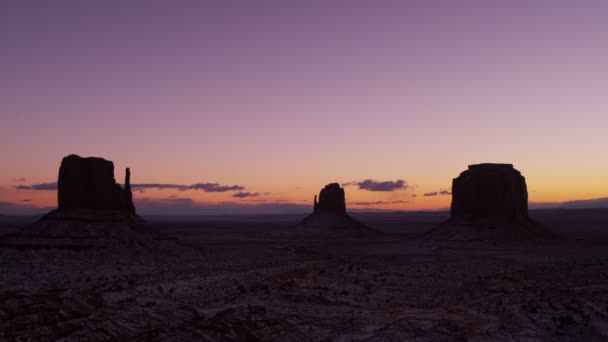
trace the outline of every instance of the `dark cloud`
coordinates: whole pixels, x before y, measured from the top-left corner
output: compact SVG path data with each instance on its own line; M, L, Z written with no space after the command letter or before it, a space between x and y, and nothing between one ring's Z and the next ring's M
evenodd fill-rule
M249 192L240 192L233 194L232 197L240 198L251 197L256 197L262 195L258 192L253 193Z
M240 185L224 186L217 183L198 183L189 186L188 189L199 190L201 190L207 192L217 192L238 191L243 190L246 188Z
M190 198L164 198L160 199L150 198L143 198L134 200L137 212L143 215L220 215L243 214L305 214L312 211L312 206L309 204L300 204L280 202L276 201L270 202L245 204L236 202L204 203L197 202Z
M50 182L48 183L42 183L30 185L20 185L16 186L16 189L23 190L57 190L57 182Z
M376 181L371 179L367 179L360 182L350 182L342 184L342 186L358 186L359 190L374 191L381 191L386 192L400 190L409 188L405 180L387 181Z
M146 189L157 189L161 190L170 189L174 189L182 191L191 190L201 190L207 192L223 192L244 190L245 187L238 185L232 185L228 186L215 183L198 183L190 185L159 183L145 183L141 184L131 184L131 186L134 190L143 192ZM15 187L20 190L57 190L57 182L51 182L47 183L43 183L30 185L19 185Z
M232 185L228 186L215 183L198 183L190 185L175 184L157 183L147 183L145 184L132 184L131 187L136 190L149 189L157 189L161 190L170 189L175 189L180 191L193 190L201 190L205 192L220 192L237 191L244 190L245 187L238 185Z
M356 205L372 205L387 204L387 202L381 201L376 201L372 202L354 202L349 204Z
M134 190L153 189L157 189L161 190L170 189L176 189L182 191L188 190L189 186L185 185L174 184L156 183L145 183L141 184L131 184L131 188L136 189Z
M423 196L430 197L428 196L446 195L451 195L452 193L452 192L448 190L440 189L440 191L439 191L424 193Z
M412 194L411 196L412 198L416 198L417 196L417 194Z
M20 177L22 178L18 178L17 181L21 183L26 182L27 180L26 178Z
M21 200L21 202L30 202L33 200L31 199L25 199Z
M393 201L383 201L363 202L354 202L349 204L356 205L364 206L371 205L375 205L394 204L401 204L408 203L408 201L402 200L397 200Z
M274 203L285 202L289 202L289 200L285 199L271 199L273 200L267 199L245 199L241 201L244 202L263 203Z

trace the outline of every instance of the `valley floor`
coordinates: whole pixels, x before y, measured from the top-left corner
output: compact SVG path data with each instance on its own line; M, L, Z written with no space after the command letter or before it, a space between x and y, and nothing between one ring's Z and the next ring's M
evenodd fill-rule
M608 341L608 251L605 243L564 239L545 243L465 242L432 242L394 233L358 239L290 238L291 225L166 223L150 225L179 239L126 248L73 250L57 249L0 249L0 340L52 340L233 341Z

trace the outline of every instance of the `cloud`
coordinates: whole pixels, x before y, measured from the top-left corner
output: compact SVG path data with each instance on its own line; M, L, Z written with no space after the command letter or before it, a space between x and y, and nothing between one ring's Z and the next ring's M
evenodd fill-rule
M217 183L198 183L189 186L188 189L198 190L202 190L206 192L217 192L238 191L243 190L246 188L240 185L224 186Z
M241 201L244 202L263 203L270 203L289 202L289 200L285 199L245 199Z
M21 202L30 202L33 200L31 199L25 199L21 200Z
M159 183L144 183L142 184L131 184L132 189L143 192L146 189L157 189L161 190L170 189L176 189L181 191L192 190L201 190L205 192L223 192L244 190L245 187L238 185L232 185L228 186L215 183L198 183L190 185ZM20 185L16 186L16 189L23 190L57 190L57 182L50 182L48 183L44 183L29 185Z
M437 191L425 193L422 195L426 197L432 196L443 195L451 195L452 193L452 192L448 190L440 189L440 191Z
M50 182L48 183L42 183L30 185L20 185L16 186L16 189L23 190L57 190L57 182Z
M416 198L417 196L417 194L412 194L411 196L412 198Z
M176 189L182 191L188 190L188 186L186 185L173 184L157 183L144 183L142 184L131 184L131 188L135 190L152 189L157 189L161 190L170 189Z
M401 204L408 203L408 201L402 200L396 200L394 201L383 201L363 202L353 202L348 204L350 204L360 206L376 205L395 204Z
M20 178L18 178L17 181L21 183L26 182L27 180L26 178L22 177Z
M305 214L312 212L312 205L280 202L276 201L270 202L246 204L235 202L228 202L212 203L196 202L192 198L182 197L177 198L163 198L159 199L153 198L141 198L134 201L137 212L143 215L209 215L254 214Z
M251 197L256 197L262 195L258 192L253 193L247 192L240 192L233 194L232 197L240 198Z
M344 186L358 186L359 190L374 191L384 191L382 192L394 191L409 188L405 180L387 181L376 181L371 179L367 179L359 182L350 182L342 184Z
M232 185L228 186L215 183L198 183L190 185L175 184L155 183L146 183L144 184L132 184L131 187L136 190L149 189L157 189L161 190L170 189L176 189L180 191L195 190L201 190L205 192L220 192L237 191L244 190L245 187L238 185Z

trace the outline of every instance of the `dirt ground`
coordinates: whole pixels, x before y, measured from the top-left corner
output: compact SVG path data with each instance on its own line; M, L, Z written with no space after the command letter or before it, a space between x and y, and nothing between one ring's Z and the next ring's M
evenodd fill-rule
M532 216L561 238L548 241L525 241L437 242L417 237L447 217L445 213L380 213L354 215L362 222L380 232L370 237L329 236L304 236L296 233L297 217L268 218L257 220L215 218L176 222L149 222L148 228L162 233L164 238L151 244L111 248L67 249L48 248L30 249L0 248L0 340L46 340L245 341L608 341L608 210L546 210L533 212ZM10 232L19 227L5 224L0 232Z

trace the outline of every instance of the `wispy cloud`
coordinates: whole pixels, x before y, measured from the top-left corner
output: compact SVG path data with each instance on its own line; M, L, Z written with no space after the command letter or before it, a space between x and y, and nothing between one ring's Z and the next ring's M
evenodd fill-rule
M451 195L452 193L451 191L442 189L440 191L428 192L423 194L423 196L427 197L431 196L446 195Z
M141 198L136 200L135 204L137 212L143 215L215 215L238 214L303 214L311 212L312 209L310 204L301 204L280 202L276 201L260 203L245 204L237 202L203 203L195 201L192 198L182 197L176 198L165 198L161 199L151 198Z
M198 183L190 185L163 183L143 183L141 184L131 184L132 189L142 191L146 189L157 189L161 190L170 189L175 189L180 191L195 190L200 190L206 192L217 192L240 191L245 189L245 187L240 185L222 185L218 183ZM28 185L17 185L15 189L24 190L57 190L57 182L51 182L47 183L43 183Z
M361 190L371 191L386 192L394 191L399 190L404 190L408 188L407 182L405 180L387 181L378 181L371 179L367 179L363 181L348 182L341 185L346 186L357 186Z
M353 202L349 204L360 206L377 205L396 204L401 204L408 203L408 201L402 200L397 200L393 201L381 201L361 202Z
M217 183L199 183L191 185L187 188L190 190L201 190L207 192L217 192L238 191L243 190L246 188L245 187L238 185L233 185L229 186L221 185Z
M251 197L256 197L262 195L258 192L253 193L249 192L240 192L233 194L232 197L240 198Z
M188 190L189 186L187 185L172 184L160 183L144 183L142 184L131 184L131 188L135 190L154 189L164 190L167 189L176 189L181 191L185 191Z
M180 191L195 190L200 190L206 192L220 192L237 191L244 190L246 187L239 185L222 185L218 183L198 183L190 185L177 184L157 183L145 183L141 184L132 184L131 187L136 190L149 189L157 189L161 190L170 189L175 189Z
M50 182L48 183L43 183L28 185L20 185L16 186L16 189L23 190L57 190L57 182Z

